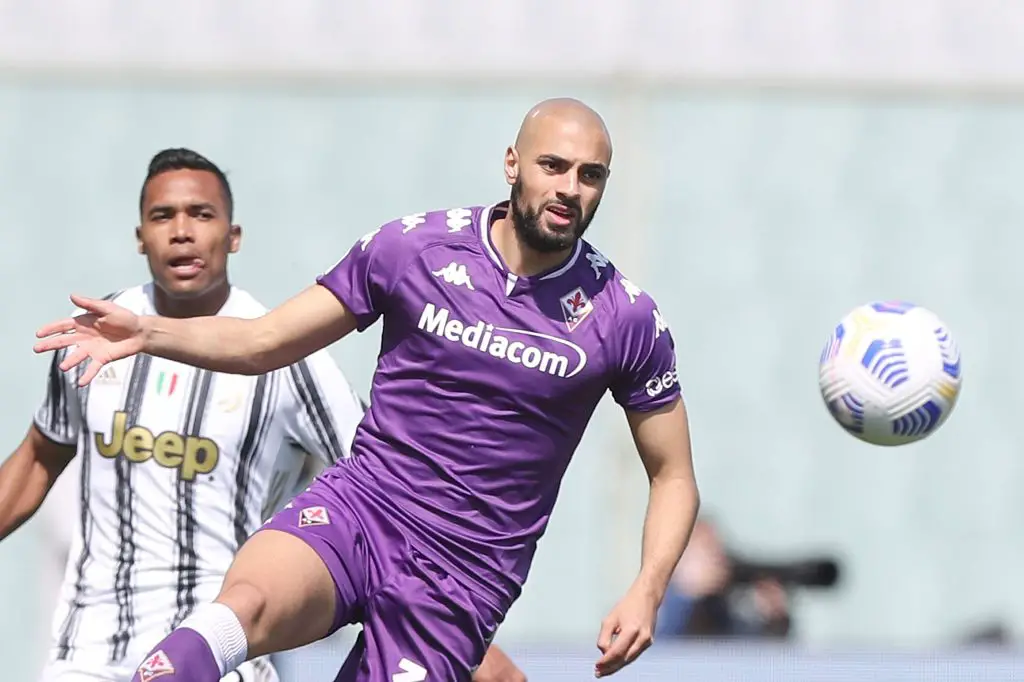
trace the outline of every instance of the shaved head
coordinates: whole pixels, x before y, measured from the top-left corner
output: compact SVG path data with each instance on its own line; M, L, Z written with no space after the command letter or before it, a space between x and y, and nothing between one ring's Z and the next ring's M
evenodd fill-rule
M540 253L560 252L572 248L587 229L599 205L610 170L612 147L609 132L601 116L581 101L570 98L556 98L542 101L531 108L524 117L514 143L506 152L505 167L506 179L511 186L510 218L519 239L527 246Z
M597 112L579 100L568 98L555 98L545 100L535 105L524 117L515 141L515 147L520 150L537 143L538 138L542 139L553 130L573 128L586 131L601 138L607 153L607 164L610 164L612 150L610 136L603 120Z

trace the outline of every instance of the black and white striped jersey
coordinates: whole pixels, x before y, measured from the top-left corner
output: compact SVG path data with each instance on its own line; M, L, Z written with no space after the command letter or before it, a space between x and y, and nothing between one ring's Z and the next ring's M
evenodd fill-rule
M61 372L58 366L66 351L60 351L52 359L45 399L35 415L35 426L52 441L76 446L80 467L79 499L73 507L77 520L54 624L53 659L100 665L136 663L198 604L214 599L235 553L250 533L294 491L308 453L329 465L346 456L364 407L327 351L320 351L294 365L258 377L215 373L156 357L140 355L111 363L85 388L77 387L78 371ZM154 314L151 283L122 291L109 297L137 314ZM263 314L267 309L244 291L234 287L220 315L250 318Z

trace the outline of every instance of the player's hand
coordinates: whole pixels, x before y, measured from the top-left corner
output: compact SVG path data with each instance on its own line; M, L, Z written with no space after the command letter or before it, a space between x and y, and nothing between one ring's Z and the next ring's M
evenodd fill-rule
M107 363L142 352L143 348L143 331L139 316L112 302L71 295L73 304L86 311L80 315L44 325L36 333L37 338L43 339L34 345L33 350L40 353L76 346L59 365L61 371L67 371L77 366L87 359L91 360L78 381L79 386L86 386Z
M602 622L597 645L603 655L595 664L595 677L603 677L613 674L632 662L652 644L659 601L657 597L635 584Z

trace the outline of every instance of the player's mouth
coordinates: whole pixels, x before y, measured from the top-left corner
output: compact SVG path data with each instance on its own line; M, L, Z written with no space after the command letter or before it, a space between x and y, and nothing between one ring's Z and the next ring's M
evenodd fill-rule
M571 226L574 222L577 214L574 209L564 205L558 204L550 204L544 208L549 221L558 227L563 228Z
M180 279L190 279L198 276L205 266L205 263L199 258L195 256L181 256L173 258L168 261L168 265L171 272Z

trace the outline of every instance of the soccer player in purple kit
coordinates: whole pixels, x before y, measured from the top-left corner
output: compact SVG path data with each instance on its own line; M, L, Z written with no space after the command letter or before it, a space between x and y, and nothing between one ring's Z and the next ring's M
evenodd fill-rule
M352 459L337 463L250 538L239 552L214 603L204 605L152 650L132 681L213 682L248 658L305 645L353 622L364 629L337 678L340 682L416 682L468 680L526 580L538 541L545 530L564 472L602 395L609 390L623 409L650 484L639 574L600 626L595 676L609 676L637 658L651 644L657 609L692 528L698 506L686 413L677 378L673 339L654 301L582 238L607 186L612 150L608 132L598 114L576 99L544 100L529 111L503 165L512 198L499 204L414 214L384 225L361 238L337 265L300 294L258 319L139 317L109 302L72 296L86 314L41 327L36 352L77 345L60 367L66 371L89 358L80 383L86 384L109 361L142 352L222 372L254 375L285 366L383 317L382 340L369 408L354 437Z

